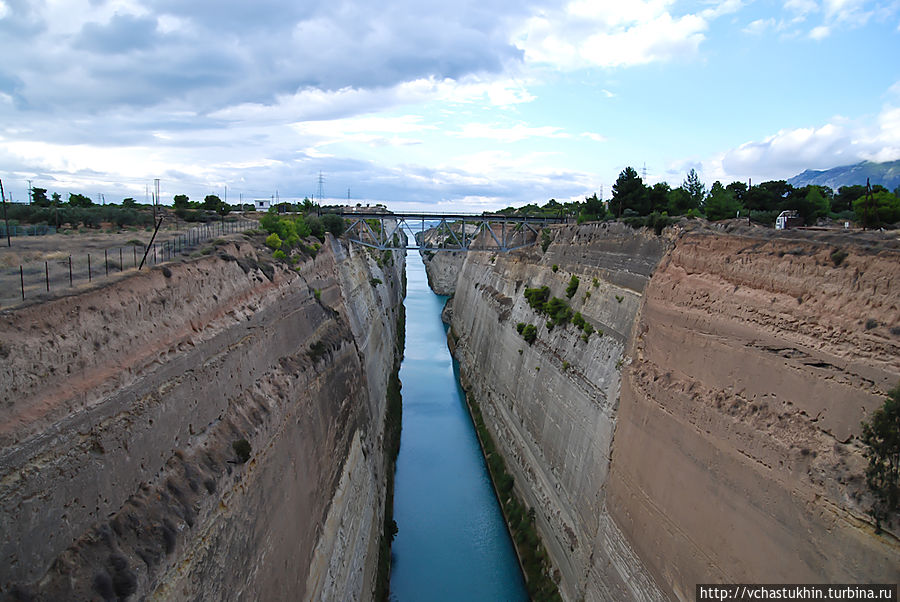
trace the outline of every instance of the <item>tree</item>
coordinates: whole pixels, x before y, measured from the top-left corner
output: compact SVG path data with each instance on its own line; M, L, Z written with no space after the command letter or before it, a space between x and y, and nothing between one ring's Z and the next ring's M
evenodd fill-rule
M792 196L798 199L791 202L793 206L803 218L806 224L814 224L817 218L827 216L830 210L831 206L829 201L818 186L810 185L805 191L801 189L796 191Z
M699 205L695 205L689 193L681 187L670 190L667 196L667 206L669 215L683 215L692 209L699 209Z
M325 229L336 237L341 235L344 231L345 225L343 218L336 214L326 214L322 216L322 223Z
M704 208L706 214L709 220L719 220L737 217L737 212L741 210L741 205L734 197L733 193L725 188L719 181L716 181L711 188L709 196L706 201Z
M782 205L794 188L782 179L777 181L767 181L760 184L749 188L745 197L744 204L747 209L757 211L779 211L786 208Z
M705 186L700 180L698 175L694 169L692 168L688 173L681 187L688 192L695 207L702 207L705 196Z
M726 190L730 192L735 200L743 206L744 204L744 199L748 188L746 184L738 181L734 181L725 187Z
M42 207L46 207L50 206L50 202L47 196L47 189L35 187L31 189L31 203Z
M648 215L649 211L649 201L646 188L635 170L631 167L626 167L619 175L613 187L613 194L610 205L617 217L621 217L626 209L631 209L639 215Z
M57 192L53 192L51 196L51 200L50 204L54 207L59 207L62 203L61 195Z
M175 209L187 209L190 205L188 196L183 194L178 194L173 197L173 205Z
M873 413L869 422L862 424L862 441L867 448L864 453L870 462L866 471L867 484L874 495L876 500L871 512L876 521L876 527L880 532L880 522L900 510L900 383L889 392L889 396L882 406Z
M218 211L223 202L221 200L217 195L211 194L205 196L202 206L203 209L213 211Z
M123 199L122 203L123 207L133 208L136 206L136 202L134 198L130 197L128 197Z
M668 198L671 188L667 182L658 182L648 189L648 196L649 208L651 212L658 212L660 213L668 211Z
M80 194L70 193L69 196L68 204L73 207L89 207L93 205L92 200L88 197L84 195Z
M585 197L585 201L581 208L578 218L579 222L588 221L595 221L604 219L606 216L606 209L602 201L598 198L596 192L590 197Z
M868 202L865 195L855 200L853 206L856 218L865 227L875 227L886 224L892 224L900 222L900 198L883 189L873 194Z

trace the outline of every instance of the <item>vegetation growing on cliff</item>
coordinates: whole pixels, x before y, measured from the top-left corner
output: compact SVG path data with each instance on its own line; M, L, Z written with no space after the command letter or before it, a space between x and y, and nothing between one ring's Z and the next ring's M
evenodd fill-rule
M537 334L537 329L534 325L530 324L526 324L520 321L517 325L517 331L529 345L533 343L536 338Z
M535 528L536 514L534 508L528 508L517 496L514 491L514 479L508 472L503 458L497 450L492 437L486 427L479 404L470 396L466 394L466 399L498 497L509 529L514 541L517 554L525 573L526 585L531 599L537 601L562 601L557 585L551 575L552 566L549 561L547 552Z
M566 289L566 296L571 299L577 291L580 281L578 277L574 275L572 275L569 283Z
M869 422L862 423L862 441L867 446L865 454L870 462L866 471L867 485L875 497L871 513L876 522L876 530L880 532L880 526L883 521L890 520L900 509L900 383L889 393L889 397L882 406L873 413Z

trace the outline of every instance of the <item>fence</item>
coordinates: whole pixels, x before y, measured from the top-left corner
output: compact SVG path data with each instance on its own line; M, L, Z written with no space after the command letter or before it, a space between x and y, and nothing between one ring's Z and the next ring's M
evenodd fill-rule
M13 237L20 236L38 236L54 234L57 232L57 228L54 226L40 224L36 225L9 225L9 236ZM5 224L0 223L0 238L6 238L7 232Z
M236 221L211 222L174 235L158 233L156 240L149 248L142 243L134 243L82 252L55 251L47 253L44 259L0 269L0 307L8 307L29 299L107 278L128 271L138 270L143 259L144 268L169 261L181 256L186 256L197 250L203 243L214 238L258 227L257 221L241 219Z

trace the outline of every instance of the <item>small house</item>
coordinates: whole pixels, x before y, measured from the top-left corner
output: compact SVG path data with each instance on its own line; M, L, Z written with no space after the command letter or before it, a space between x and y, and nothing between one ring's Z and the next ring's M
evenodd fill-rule
M264 200L254 200L255 210L261 212L267 212L270 207L270 200L266 199Z
M780 213L775 222L775 230L784 230L805 225L804 221L795 210L785 210Z

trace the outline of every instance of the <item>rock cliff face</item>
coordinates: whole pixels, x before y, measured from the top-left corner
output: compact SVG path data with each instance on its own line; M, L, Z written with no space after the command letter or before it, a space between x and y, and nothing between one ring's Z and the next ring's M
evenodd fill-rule
M772 238L770 232L750 230L742 233L675 227L660 237L611 224L558 227L545 254L538 247L510 255L469 253L456 281L451 325L465 385L476 398L516 480L515 489L537 510L537 523L560 580L560 590L566 599L692 600L696 582L894 582L900 579L900 548L894 533L873 534L863 476L865 461L858 441L859 425L900 379L899 253L895 245L871 245L806 236ZM571 324L552 327L526 303L524 288L549 285L553 296L562 298L573 274L581 280L569 303L597 332L588 336ZM530 345L516 332L518 322L537 326L537 339ZM839 248L849 254L840 262L832 258Z
M454 292L457 278L465 260L466 253L458 251L438 251L423 253L423 261L426 266L426 272L431 290L440 295L450 295Z
M131 593L158 599L364 599L371 596L383 515L385 472L381 450L387 380L395 359L395 328L402 291L403 257L386 268L329 238L318 254L294 270L262 258L252 243L238 236L205 258L152 270L99 289L0 314L2 421L0 425L0 531L0 587L7 596L46 599L112 598ZM243 439L250 443L249 458L243 463L233 444Z

